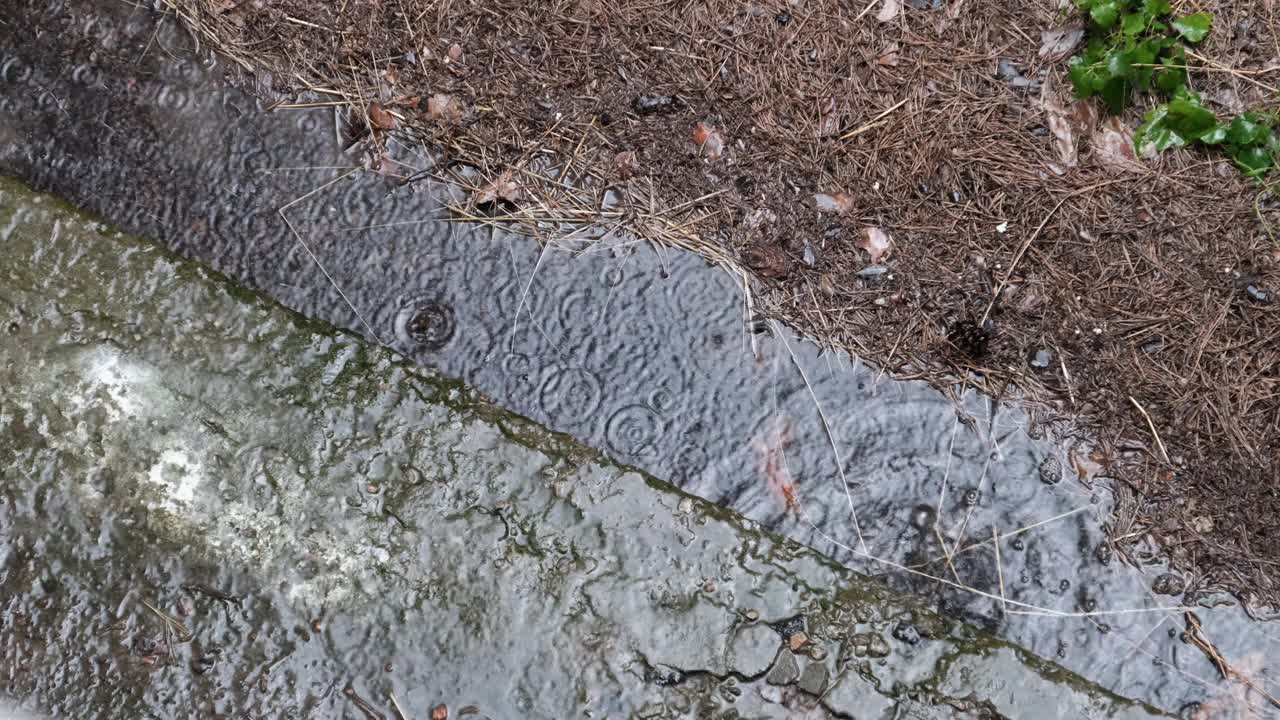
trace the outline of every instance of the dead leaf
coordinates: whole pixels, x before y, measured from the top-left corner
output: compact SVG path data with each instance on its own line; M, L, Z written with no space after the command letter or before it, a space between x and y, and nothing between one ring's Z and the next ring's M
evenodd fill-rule
M788 512L798 507L798 498L796 494L794 482L790 474L783 454L791 439L791 419L785 416L775 416L762 433L756 436L751 442L751 446L757 452L759 470L764 477L767 486Z
M897 66L900 46L897 42L889 44L877 59L877 64L884 66Z
M791 267L791 260L781 248L773 244L756 244L743 249L741 255L742 263L764 278L782 279L789 274Z
M702 122L698 122L693 132L693 140L701 149L709 160L717 160L723 155L723 140L719 133L709 126Z
M1111 117L1092 136L1090 141L1094 158L1102 165L1124 171L1142 171L1144 167L1135 154L1133 143L1133 132L1118 117Z
M374 102L369 105L367 114L371 129L386 131L392 130L396 124L395 118L379 103Z
M857 247L868 252L871 264L877 264L891 252L892 246L891 237L881 229L877 227L866 227L861 236L855 243Z
M454 123L461 120L463 113L459 103L452 95L438 93L432 95L428 100L427 108L429 116L435 120L447 123Z
M876 17L879 22L888 22L896 18L899 13L901 8L899 0L882 0L882 6Z
M1072 105L1071 110L1071 118L1073 127L1077 133L1089 134L1092 133L1097 123L1098 117L1095 105L1087 99L1076 100Z
M843 214L852 209L853 205L853 198L842 192L838 192L834 194L819 193L814 195L814 200L815 208L820 212L836 213Z
M509 169L504 171L492 182L480 190L474 197L475 204L480 205L493 203L499 200L514 203L520 199L522 193L514 180L513 171Z
M624 180L633 177L637 169L638 163L638 157L636 151L624 151L616 154L614 160L615 169L619 177Z
M1066 169L1074 167L1078 164L1078 153L1070 113L1058 92L1055 84L1049 75L1044 81L1041 94L1041 103L1046 115L1046 123L1053 137L1052 147L1059 163L1050 165L1056 174L1064 174Z
M1056 62L1065 58L1076 48L1084 36L1084 27L1080 24L1073 24L1060 28L1041 32L1041 46L1039 52L1039 57L1050 62Z
M463 56L463 50L460 44L455 43L450 46L447 52L448 61L455 62L460 62Z

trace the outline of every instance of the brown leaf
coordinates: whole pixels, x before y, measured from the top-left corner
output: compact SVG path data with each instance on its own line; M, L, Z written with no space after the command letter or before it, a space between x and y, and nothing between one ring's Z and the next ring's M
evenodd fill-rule
M619 177L623 179L628 179L634 176L638 165L638 159L636 151L624 151L616 154L614 160L615 169Z
M888 22L896 18L899 13L901 8L899 0L882 0L882 6L876 17L879 22Z
M1075 167L1078 163L1078 155L1071 115L1050 76L1042 84L1041 103L1046 115L1046 123L1053 136L1053 147L1058 163L1050 166L1058 175L1065 173L1068 168Z
M1124 171L1142 171L1144 167L1135 154L1133 143L1133 133L1118 117L1111 117L1091 137L1091 144L1094 158L1102 165Z
M842 214L846 213L853 208L853 198L847 194L842 192L838 192L834 194L819 193L814 195L814 200L815 208L820 212L825 212Z
M791 268L791 260L782 249L776 245L768 244L757 244L744 249L741 254L743 263L762 277L777 279L785 278L789 273Z
M454 96L437 92L429 98L427 110L430 117L435 120L446 123L454 123L461 120L463 114L461 106Z
M1084 37L1084 26L1077 23L1060 28L1041 32L1041 46L1039 52L1039 57L1049 62L1056 62L1063 59L1073 51Z
M859 248L868 252L872 264L877 264L892 251L892 241L890 236L878 227L867 227L855 244Z
M450 46L447 52L447 57L450 62L461 62L463 55L463 50L460 44L455 43Z
M886 47L877 59L877 64L884 66L897 66L898 62L900 45L895 42Z
M784 507L786 511L790 511L798 506L795 484L785 461L784 450L791 440L791 419L781 414L771 419L762 432L752 439L751 444L757 455L758 469L764 477L766 485Z
M709 160L717 160L723 155L723 140L719 133L709 126L702 122L698 122L693 132L693 140L701 149Z
M513 171L509 169L503 172L492 182L480 190L474 197L474 202L478 205L492 203L499 200L515 203L521 198L521 192L513 177Z
M387 131L394 129L396 121L393 115L383 108L380 103L374 102L370 104L367 113L369 123L371 128L376 130Z

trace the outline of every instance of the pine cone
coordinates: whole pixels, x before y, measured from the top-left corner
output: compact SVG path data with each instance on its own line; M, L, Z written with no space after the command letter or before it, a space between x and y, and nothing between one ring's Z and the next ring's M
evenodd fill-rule
M980 327L973 320L961 320L953 323L948 331L947 340L959 353L971 360L977 360L986 354L990 337L989 333Z

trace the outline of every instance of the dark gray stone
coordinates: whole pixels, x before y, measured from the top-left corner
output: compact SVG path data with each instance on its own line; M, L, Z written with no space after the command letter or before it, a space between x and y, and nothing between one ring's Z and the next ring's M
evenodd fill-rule
M798 682L800 689L812 695L821 697L827 687L829 676L829 672L825 664L817 662L810 662L802 672Z
M796 657L789 648L783 647L779 652L773 666L766 677L766 682L771 685L780 686L787 685L795 682L799 676L800 670Z

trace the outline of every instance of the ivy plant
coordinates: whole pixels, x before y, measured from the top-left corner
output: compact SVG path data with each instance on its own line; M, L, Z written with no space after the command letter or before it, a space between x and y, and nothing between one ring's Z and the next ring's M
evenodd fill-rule
M1073 0L1078 8L1087 15L1089 25L1088 40L1083 52L1071 58L1068 68L1077 98L1099 97L1109 111L1116 115L1131 105L1134 93L1156 93L1168 99L1150 110L1135 135L1135 144L1140 151L1150 144L1159 150L1198 143L1219 148L1248 175L1259 179L1275 165L1280 143L1274 130L1278 120L1274 113L1246 112L1224 122L1202 104L1200 96L1188 87L1186 44L1200 43L1208 34L1213 16L1204 12L1173 18L1170 0Z

